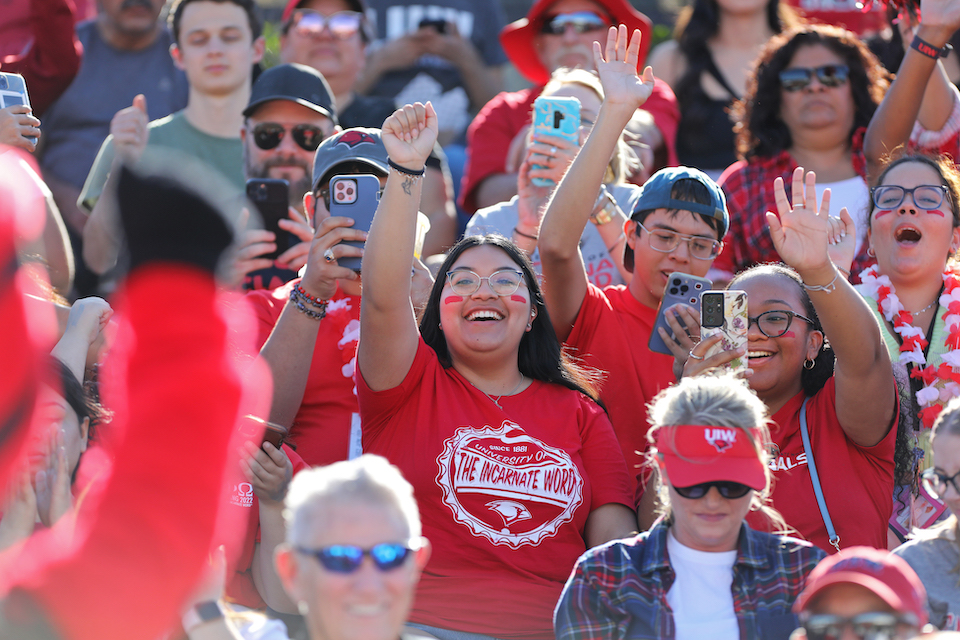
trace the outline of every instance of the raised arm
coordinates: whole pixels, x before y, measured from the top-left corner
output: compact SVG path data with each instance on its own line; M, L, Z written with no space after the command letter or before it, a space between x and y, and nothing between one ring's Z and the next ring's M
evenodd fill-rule
M637 74L641 33L636 29L629 43L626 25L609 30L604 54L599 43L594 43L594 57L605 94L596 123L576 158L553 194L542 222L538 243L544 277L544 293L555 331L562 341L568 337L587 291L588 280L579 249L579 240L595 204L605 171L622 131L635 112L651 94L654 82L651 67L644 69L642 77Z
M922 53L912 46L908 46L895 79L870 122L864 143L869 175L877 176L881 158L888 152L909 140L915 122L919 121L926 130L938 131L943 128L954 109L956 98L956 92L938 58L938 53L960 26L960 0L921 0L921 21L914 34L923 42L917 44L929 54ZM904 41L912 41L914 35L907 32Z
M803 168L796 168L792 182L792 202L797 204L793 209L787 199L782 179L776 178L775 196L779 217L771 212L766 214L772 238L780 257L799 273L820 319L825 335L836 355L835 373L837 414L843 430L850 439L862 446L874 446L886 435L891 425L896 401L891 364L880 333L880 328L866 303L837 269L828 255L828 206L817 211L814 173L809 171L804 185Z
M412 256L414 252L416 220L421 191L422 176L415 175L422 172L437 137L438 129L437 116L430 102L425 105L418 103L400 108L384 122L381 135L392 165L383 193L366 242L362 264L361 337L358 347L358 363L365 382L374 391L393 388L402 382L414 360L418 346L418 330L410 297Z

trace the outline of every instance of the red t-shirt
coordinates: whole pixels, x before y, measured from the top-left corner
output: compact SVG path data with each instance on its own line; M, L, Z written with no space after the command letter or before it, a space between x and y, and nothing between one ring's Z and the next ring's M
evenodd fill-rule
M338 287L328 306L325 318L318 323L318 334L302 402L291 429L289 438L296 446L297 453L308 465L315 466L348 459L352 446L355 453L359 453L360 436L359 417L353 379L359 330L360 298L345 295ZM258 321L258 345L263 346L273 329L294 285L301 281L296 279L276 289L268 291L253 291L247 294Z
M242 514L239 520L245 523L243 538L239 542L240 548L234 572L225 588L225 595L229 601L251 608L259 609L267 605L254 584L252 568L255 546L260 540L259 502L250 483L241 478L238 482L234 483L227 508L240 510ZM309 467L293 449L283 443L282 449L291 461L294 475Z
M887 548L887 527L892 509L894 454L896 428L892 428L879 444L869 447L861 447L847 438L837 419L835 379L831 377L822 390L810 398L807 407L807 424L818 473L828 511L843 548L859 545ZM800 433L800 409L805 396L801 391L772 417L771 436L779 451L771 462L774 478L773 505L804 538L829 553L836 553L835 548L830 545L824 522L816 500ZM753 527L767 528L755 512L748 515L748 523Z
M586 365L602 370L606 375L601 391L601 399L607 409L631 474L638 480L642 474L643 454L647 446L646 434L649 428L646 406L660 390L675 382L672 357L650 351L647 344L655 322L657 310L640 303L623 284L602 289L590 285L567 341L568 346L575 348L574 354L583 359Z
M410 620L427 625L512 639L553 638L552 614L563 587L578 557L586 550L584 531L588 515L597 507L611 503L630 505L629 478L610 424L600 407L583 395L559 385L535 381L521 393L500 398L502 409L453 369L443 369L433 350L421 341L411 369L397 388L373 393L357 375L364 452L382 455L398 466L415 489L425 536L433 542L433 554L422 576Z
M488 176L506 172L506 158L511 142L524 126L531 123L533 103L543 90L542 85L515 92L501 92L484 106L470 124L467 134L467 158L461 190L460 205L466 212L475 213L478 207L475 198L477 188ZM679 112L675 95L665 82L657 80L652 93L641 108L651 114L664 139L667 152L667 164L674 167L678 164L675 146L676 133L679 121Z

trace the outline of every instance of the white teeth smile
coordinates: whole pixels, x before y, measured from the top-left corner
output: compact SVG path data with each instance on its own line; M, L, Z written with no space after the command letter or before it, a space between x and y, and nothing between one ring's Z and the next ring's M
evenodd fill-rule
M467 317L467 321L479 321L502 320L504 316L497 312L489 310L480 310L470 313Z
M765 357L773 355L772 352L766 351L749 351L747 355L748 358L756 358Z
M381 613L383 609L383 605L377 604L375 605L354 605L350 607L350 612L355 615L364 616L368 616L377 615Z

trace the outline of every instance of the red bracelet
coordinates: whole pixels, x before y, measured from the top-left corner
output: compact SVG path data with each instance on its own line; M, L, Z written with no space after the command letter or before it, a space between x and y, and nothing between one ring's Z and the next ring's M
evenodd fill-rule
M298 283L294 288L300 295L312 304L316 306L323 306L329 303L329 300L321 299L311 295Z

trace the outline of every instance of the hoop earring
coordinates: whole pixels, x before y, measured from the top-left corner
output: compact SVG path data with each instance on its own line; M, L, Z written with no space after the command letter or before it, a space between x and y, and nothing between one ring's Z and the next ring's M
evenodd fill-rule
M867 251L866 252L869 257L874 258L876 257L875 251L872 247L868 247Z
M807 370L812 370L816 365L816 360L805 359L803 363L803 368Z

